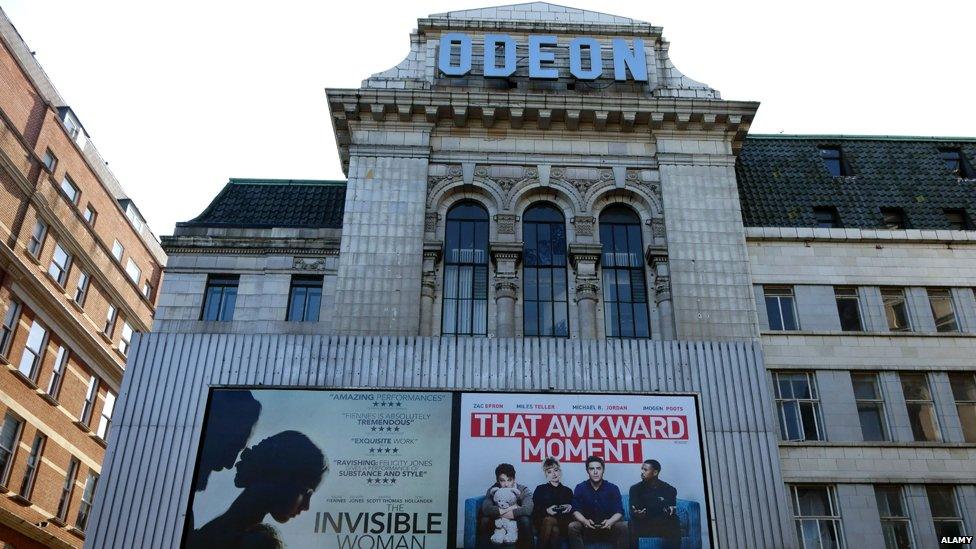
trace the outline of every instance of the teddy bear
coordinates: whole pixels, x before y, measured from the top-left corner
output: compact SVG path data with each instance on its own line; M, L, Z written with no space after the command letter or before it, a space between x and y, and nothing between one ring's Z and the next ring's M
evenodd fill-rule
M515 520L499 517L495 522L495 531L490 538L491 542L495 544L511 544L516 542L518 535L517 524ZM517 502L519 492L513 487L502 488L496 487L491 490L490 496L499 509L504 509L513 505Z

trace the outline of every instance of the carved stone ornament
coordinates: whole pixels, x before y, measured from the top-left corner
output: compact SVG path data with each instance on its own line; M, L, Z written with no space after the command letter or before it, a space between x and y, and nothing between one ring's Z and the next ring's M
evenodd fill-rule
M474 175L480 177L488 177L488 169L484 167L479 167L474 171Z
M577 236L592 236L594 231L595 222L595 218L591 216L576 216L572 218L575 230Z
M436 232L439 220L440 220L440 214L437 212L427 212L425 218L425 232Z
M436 294L437 284L436 282L437 278L436 272L425 272L422 276L422 296L433 299Z
M600 169L599 172L599 181L609 181L613 180L613 171L610 169Z
M525 168L524 171L524 175L526 179L530 179L538 177L538 170L535 168Z
M506 194L518 183L524 179L518 178L498 178L494 180L501 188Z
M639 172L635 170L628 170L626 176L626 181L636 183L641 181L640 179Z
M569 181L580 193L585 195L586 193L597 181L586 179L579 180L573 180Z
M434 176L429 176L427 185L428 195L432 191L435 186L445 179Z
M511 214L496 214L494 217L496 224L498 234L515 234L517 221L518 221L518 216Z
M447 172L448 177L461 177L463 172L462 171L462 167L457 165L453 165L448 167L448 174Z
M326 258L323 257L319 258L311 258L295 257L293 260L293 270L304 271L324 271L326 268Z
M565 168L561 168L553 167L550 172L551 179L563 179L565 176Z
M495 281L495 299L506 298L517 299L518 291L519 290L518 279L514 278L506 278Z
M663 218L652 218L650 221L652 236L656 238L662 238L666 236L665 222Z
M598 298L600 290L599 285L593 281L577 282L576 289L576 293L575 298L577 302L586 299L595 300Z
M671 300L670 277L663 276L656 277L654 289L655 291L655 300L656 304Z

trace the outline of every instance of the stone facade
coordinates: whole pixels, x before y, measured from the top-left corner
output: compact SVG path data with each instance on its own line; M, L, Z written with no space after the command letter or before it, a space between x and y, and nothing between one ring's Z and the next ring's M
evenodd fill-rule
M818 143L842 148L848 140L792 137L767 156L749 153L748 128L759 104L722 100L718 91L684 76L671 64L661 29L632 19L539 3L436 14L420 20L405 61L365 80L360 88L326 90L339 153L348 177L340 226L304 226L285 220L267 227L207 221L207 214L163 240L172 258L155 325L159 334L145 340L164 356L186 334L202 334L207 346L231 341L213 334L271 334L269 341L304 354L316 353L316 334L341 348L363 344L355 358L323 356L306 368L327 370L363 356L419 360L410 380L391 381L390 386L471 386L495 390L549 390L549 383L588 390L673 390L675 383L694 388L723 407L707 420L715 493L714 538L729 546L810 547L810 540L797 536L792 497L798 490L819 489L833 497L832 524L840 547L882 546L882 520L875 498L876 488L894 484L906 504L915 547L938 547L926 486L949 486L966 532L976 528L976 433L965 423L966 401L955 401L953 381L976 375L972 356L976 350L976 231L946 229L932 221L942 208L917 207L920 220L934 224L910 229L867 228L887 193L882 138L857 143L853 168L873 162L870 177L831 177L822 164ZM648 81L617 81L608 74L589 82L568 77L568 56L556 55L557 79L534 80L521 65L508 78L490 79L480 75L484 33L508 33L522 44L530 33L593 37L605 44L617 36L643 39ZM636 214L641 240L639 275L643 275L653 352L690 352L649 359L647 342L621 341L608 332L607 253L601 240L601 214L617 206ZM564 219L568 338L528 338L526 211L540 204L551 205ZM485 329L471 337L452 337L446 329L448 222L454 206L474 203L487 213ZM319 322L288 322L289 278L311 271L324 275ZM238 300L232 321L200 321L209 276L238 275ZM437 68L440 37L447 32L470 32L475 60L471 74L448 76ZM835 199L857 228L751 226L757 218L813 224L811 206L827 206ZM763 359L728 370L729 356L683 347L686 341L759 343ZM937 434L932 441L917 440L918 415L903 383L917 373L924 379ZM949 146L969 155L973 140L922 140L908 148L913 163L941 174L940 151ZM954 207L970 180L944 173L946 192L930 201ZM901 289L910 331L892 327L891 290ZM406 375L364 358L366 370L342 369L342 383L360 383L365 370ZM878 406L883 436L870 438L859 407ZM812 389L804 398L784 395L780 382L788 376L805 379ZM859 182L873 199L864 207L834 197ZM838 308L838 290L856 300L856 332ZM518 368L493 370L484 357L511 356L519 348ZM871 375L877 392L869 404L852 375ZM812 412L800 420L787 415L791 400L803 400ZM951 297L952 319L932 308L936 294ZM749 185L758 165L769 169L767 189ZM768 197L782 173L796 192ZM787 421L799 421L807 430L799 434L787 430ZM775 308L776 296L787 296L788 313ZM810 170L815 170L816 189L802 186ZM222 191L207 212L225 206ZM651 362L665 365L649 374L641 370ZM925 183L932 196L942 179ZM326 377L300 384L326 386ZM277 374L258 365L256 376ZM606 355L606 370L594 367Z

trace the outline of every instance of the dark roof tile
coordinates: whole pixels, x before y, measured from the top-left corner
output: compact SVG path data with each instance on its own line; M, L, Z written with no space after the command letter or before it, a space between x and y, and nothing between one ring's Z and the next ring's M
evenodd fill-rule
M332 228L341 229L343 214L346 185L344 181L241 179L231 179L203 212L195 218L179 225L191 226L257 228Z

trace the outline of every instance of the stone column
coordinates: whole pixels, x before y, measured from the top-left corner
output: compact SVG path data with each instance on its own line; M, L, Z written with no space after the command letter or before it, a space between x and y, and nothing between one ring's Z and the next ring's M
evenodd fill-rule
M437 273L443 245L440 241L424 241L421 286L421 336L430 336L434 334L433 322L434 318L434 305L437 287Z
M519 289L518 273L517 268L521 258L523 244L519 242L491 242L490 247L491 257L495 267L494 278L494 283L496 307L496 322L495 333L497 337L515 337L515 306Z
M673 340L675 336L674 321L672 305L670 275L668 257L666 251L662 252L649 247L647 259L655 276L654 293L655 303L657 308L661 340Z
M600 289L597 268L602 251L601 244L585 244L575 243L570 245L570 258L576 273L576 298L578 315L579 337L583 339L596 339L598 331L597 306Z

